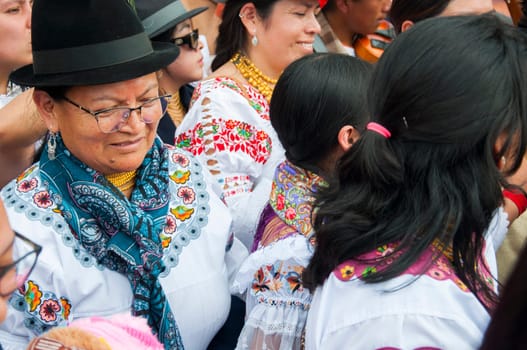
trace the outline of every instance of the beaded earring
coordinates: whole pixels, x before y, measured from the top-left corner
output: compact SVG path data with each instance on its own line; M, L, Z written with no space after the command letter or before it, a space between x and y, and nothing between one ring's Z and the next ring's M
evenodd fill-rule
M54 160L55 159L56 151L56 133L50 131L49 136L47 142L47 149L48 157L50 160Z

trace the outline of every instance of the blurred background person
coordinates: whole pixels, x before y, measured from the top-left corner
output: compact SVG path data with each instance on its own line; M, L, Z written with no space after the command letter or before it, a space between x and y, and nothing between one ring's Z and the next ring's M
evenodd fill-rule
M375 33L381 26L385 26L384 33L385 37L385 41L389 41L392 35L389 31L389 23L383 23L387 16L392 0L326 0L321 2L321 12L317 15L317 19L321 27L321 33L317 37L315 44L315 51L320 52L329 52L342 53L354 56L358 56L355 47L359 39ZM368 42L366 41L360 42L361 48Z
M43 135L42 124L35 115L35 111L31 101L31 91L23 93L20 87L9 80L9 76L13 70L27 64L31 63L32 59L31 42L31 10L32 0L0 0L0 130L0 166L2 170L0 174L0 188L32 163L35 147L34 143L39 137L34 137L33 134ZM28 113L28 120L22 122L20 116ZM17 96L19 97L8 106L4 107Z

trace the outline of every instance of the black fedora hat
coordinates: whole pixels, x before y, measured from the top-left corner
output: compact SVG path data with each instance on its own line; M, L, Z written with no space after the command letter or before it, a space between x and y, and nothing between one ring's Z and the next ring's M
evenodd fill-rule
M181 1L182 0L135 0L135 6L139 18L141 19L146 32L150 38L152 38L170 29L179 23L189 18L191 18L207 10L207 7L200 7L187 11Z
M153 72L170 64L180 54L177 46L167 43L151 43L139 19L130 5L124 0L34 0L32 14L32 40L33 64L20 68L12 73L10 79L14 82L21 85L41 87L48 86L73 86L112 83L136 78Z

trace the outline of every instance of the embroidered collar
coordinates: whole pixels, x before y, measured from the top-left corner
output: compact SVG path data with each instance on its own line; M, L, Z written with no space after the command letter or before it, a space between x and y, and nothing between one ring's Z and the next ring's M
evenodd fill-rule
M320 186L327 186L327 183L317 174L299 167L286 160L277 167L274 178L269 203L277 215L288 225L292 227L298 232L307 237L313 233L312 220L312 206L315 199L314 195Z

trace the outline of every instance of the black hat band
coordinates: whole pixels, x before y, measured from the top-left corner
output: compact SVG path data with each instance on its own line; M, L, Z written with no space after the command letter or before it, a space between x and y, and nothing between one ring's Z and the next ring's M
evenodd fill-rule
M131 61L147 56L154 52L150 41L146 33L142 32L132 36L107 42L62 49L39 51L33 51L33 64L34 74L49 74L66 73L101 68Z
M174 1L165 7L154 13L150 16L142 20L143 27L144 27L147 34L149 35L156 31L159 28L153 27L156 23L169 23L175 18L187 12L183 5L181 1Z

